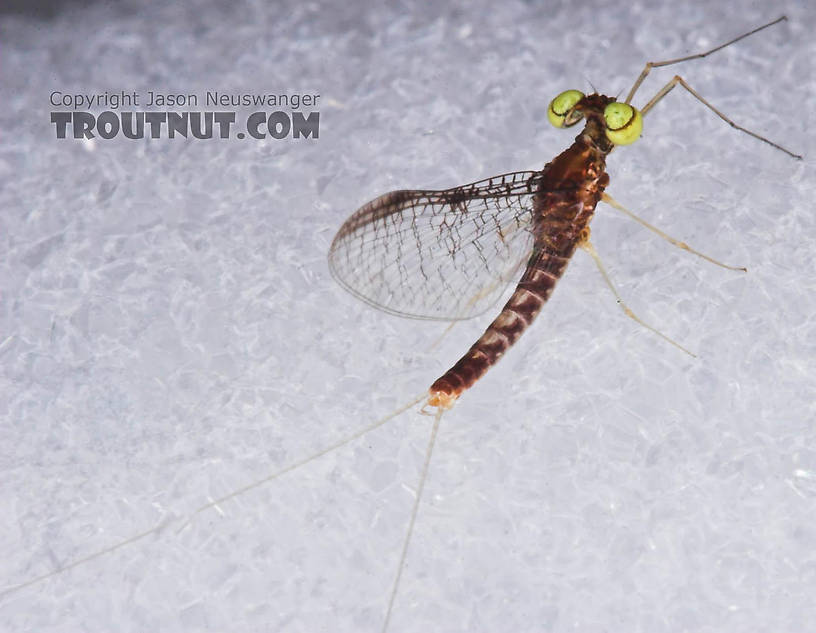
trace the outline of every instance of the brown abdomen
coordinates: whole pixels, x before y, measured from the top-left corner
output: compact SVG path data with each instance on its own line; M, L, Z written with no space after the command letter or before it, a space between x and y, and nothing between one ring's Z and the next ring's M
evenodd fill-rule
M516 289L497 317L463 357L430 387L429 405L448 409L461 393L473 385L515 342L536 317L549 297L557 281L565 270L570 258L547 250L540 250L534 254Z
M588 236L588 225L608 179L604 169L604 157L601 152L583 142L579 138L574 145L556 158L545 170L545 176L534 201L534 220L535 246L526 270L516 289L498 316L462 358L430 387L429 405L445 409L451 407L459 395L474 384L515 342L536 317L550 296L557 281L563 274L571 257L581 240Z

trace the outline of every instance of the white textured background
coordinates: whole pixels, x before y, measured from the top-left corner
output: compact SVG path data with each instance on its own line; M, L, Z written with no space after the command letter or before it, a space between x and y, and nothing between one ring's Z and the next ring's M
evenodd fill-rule
M625 92L645 62L695 52L787 12L791 21L677 72L734 119L805 155L801 163L732 130L679 91L648 115L643 140L610 156L611 194L665 230L726 261L749 266L748 275L721 270L674 249L606 207L593 221L594 239L623 294L638 313L701 355L693 361L622 316L589 259L579 253L543 314L515 348L446 415L392 621L392 632L807 631L816 623L816 360L816 241L813 126L816 11L805 1L774 9L760 2L478 2L440 8L407 2L395 8L359 3L181 3L142 10L138 2L73 4L49 17L2 14L0 219L0 630L38 632L370 632L381 626L431 420L412 412L347 447L205 513L179 534L182 518L203 504L303 458L371 422L421 392L465 350L486 323L462 323L434 351L428 348L444 327L380 314L345 294L328 275L325 255L334 231L356 207L391 188L451 186L511 170L540 168L575 136L546 124L546 103L565 88ZM49 92L122 90L320 92L321 136L317 142L195 141L56 142L49 118ZM167 527L43 581L29 582L161 525ZM636 101L641 105L676 69L655 72Z

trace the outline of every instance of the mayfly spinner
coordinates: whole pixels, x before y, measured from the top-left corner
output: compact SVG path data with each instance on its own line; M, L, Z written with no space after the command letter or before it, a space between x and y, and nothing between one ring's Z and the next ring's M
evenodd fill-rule
M676 76L639 110L630 103L651 69L706 56L763 29L785 20L784 16L706 52L666 61L648 63L622 103L614 97L568 90L553 98L547 112L549 122L557 128L571 127L583 120L585 126L572 145L539 171L512 172L447 190L403 190L386 193L360 208L341 226L329 250L329 265L336 280L354 295L386 312L421 319L454 320L473 317L486 311L498 298L512 275L527 263L515 290L497 317L461 359L431 385L427 405L447 409L491 367L514 344L539 313L578 246L588 250L603 271L589 239L589 225L598 202L602 200L629 215L674 244L717 263L639 219L603 192L609 183L605 158L616 146L632 144L641 134L644 116L678 84L732 126L796 158L801 158L767 139L734 123L698 94L680 76ZM636 317L617 297L626 314L659 334Z
M648 62L623 101L597 93L587 95L575 89L564 91L549 102L548 121L557 128L571 127L584 120L584 128L569 147L539 171L513 172L445 190L403 190L386 193L360 208L341 226L330 247L329 264L333 275L349 292L385 312L421 319L455 320L473 317L490 308L514 276L524 268L514 292L484 333L459 360L430 386L426 404L437 409L382 629L388 629L443 411L450 408L516 341L538 315L577 248L584 248L593 258L625 314L683 350L688 351L638 318L621 300L590 241L589 225L599 200L606 202L677 246L726 268L746 270L721 263L672 238L630 212L607 194L606 156L617 146L634 143L641 135L645 115L678 84L731 126L800 160L798 155L734 123L701 96L677 74L639 110L630 103L651 69L701 58L786 19L782 17L705 52L661 62Z
M520 273L518 285L503 309L467 353L431 385L429 394L312 455L210 501L182 519L181 531L198 516L352 442L427 398L427 404L437 409L382 629L388 628L442 414L512 346L541 310L576 249L582 246L598 261L590 241L589 225L598 201L607 202L678 246L719 264L636 217L603 192L607 186L606 157L616 146L631 144L640 137L645 115L678 84L730 125L794 157L801 158L765 138L736 125L693 90L681 77L675 76L639 110L630 103L651 69L704 57L786 18L782 17L703 53L646 65L622 103L612 97L567 89L549 103L548 119L556 128L571 127L583 120L585 126L572 145L539 171L514 172L442 191L396 191L383 195L362 207L343 224L330 247L329 262L332 273L344 287L363 300L387 312L416 318L459 320L485 313L498 299L509 282ZM177 519L169 518L155 527L18 584L0 590L0 597L16 592L162 532Z

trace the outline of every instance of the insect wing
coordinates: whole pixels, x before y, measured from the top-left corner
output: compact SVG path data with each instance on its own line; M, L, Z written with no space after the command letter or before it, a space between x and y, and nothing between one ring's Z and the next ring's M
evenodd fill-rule
M433 191L403 190L387 193L364 205L346 221L335 236L329 252L329 267L336 280L355 296L384 311L402 316L425 319L460 320L481 314L494 304L527 260L534 239L531 232L533 199L542 172L524 171L510 173L446 190Z

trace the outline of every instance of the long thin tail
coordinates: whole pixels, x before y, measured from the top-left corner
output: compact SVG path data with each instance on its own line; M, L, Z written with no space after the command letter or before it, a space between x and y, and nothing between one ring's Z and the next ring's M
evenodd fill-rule
M378 428L407 410L417 405L427 397L423 394L386 416L350 435L334 443L320 451L233 491L200 507L185 517L166 518L153 528L113 544L105 548L70 562L50 572L10 586L0 589L0 599L28 587L35 585L118 550L134 544L154 534L159 534L172 524L183 520L177 532L189 525L197 515L259 487L344 446Z
M409 523L398 564L397 571L390 596L382 629L382 633L387 633L393 608L400 583L418 512L438 432L443 409L439 408L435 414L435 418L427 448L424 462Z

